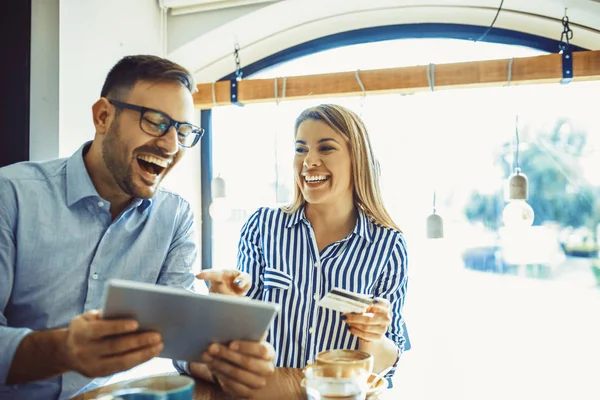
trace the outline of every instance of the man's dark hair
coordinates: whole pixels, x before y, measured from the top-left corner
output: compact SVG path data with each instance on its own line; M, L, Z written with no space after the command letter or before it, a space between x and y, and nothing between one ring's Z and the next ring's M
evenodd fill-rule
M119 99L125 97L138 81L163 82L176 82L181 84L187 88L192 94L195 90L195 87L193 78L189 71L183 67L169 60L159 57L151 55L135 55L122 58L110 71L107 76L101 91L101 97L110 97L114 99Z

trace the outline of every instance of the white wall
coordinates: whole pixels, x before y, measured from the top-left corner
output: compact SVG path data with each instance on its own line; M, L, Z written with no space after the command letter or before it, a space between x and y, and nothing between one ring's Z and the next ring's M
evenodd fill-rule
M59 0L32 0L31 31L30 104L30 140L29 159L35 161L55 158L58 154L59 150Z
M133 54L150 54L161 55L161 14L156 0L60 0L60 72L59 76L60 106L60 135L59 156L67 156L73 153L84 141L93 139L94 133L90 106L99 98L102 85L110 68L123 56Z
M30 156L32 160L38 160L69 156L86 141L93 139L94 133L91 110L93 104L99 97L104 80L111 67L123 56L134 54L152 54L162 56L166 55L166 27L157 0L32 0L32 29L31 110L30 114L31 128ZM191 203L200 229L200 146L191 150L166 180L165 186L186 198ZM198 111L195 123L200 123Z

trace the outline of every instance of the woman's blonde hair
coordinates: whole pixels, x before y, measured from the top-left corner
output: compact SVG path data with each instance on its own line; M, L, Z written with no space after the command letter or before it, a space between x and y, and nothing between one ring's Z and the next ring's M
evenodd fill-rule
M400 231L399 227L395 224L384 206L379 185L380 172L379 165L374 155L366 128L363 122L357 114L342 106L331 104L322 104L305 110L296 118L294 133L296 135L299 127L304 121L311 120L323 122L331 128L348 139L350 146L353 186L354 204L359 207L377 224ZM297 182L296 181L293 203L282 208L284 212L293 213L302 207L305 201Z

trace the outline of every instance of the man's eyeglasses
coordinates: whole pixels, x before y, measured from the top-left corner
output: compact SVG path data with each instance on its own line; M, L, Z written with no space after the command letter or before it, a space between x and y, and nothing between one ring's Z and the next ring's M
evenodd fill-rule
M160 111L127 103L116 100L109 100L110 103L117 107L136 111L140 113L140 118L139 123L141 130L152 136L159 137L164 136L172 127L176 128L179 146L190 148L194 146L199 141L203 134L204 130L192 124L176 121L166 114Z

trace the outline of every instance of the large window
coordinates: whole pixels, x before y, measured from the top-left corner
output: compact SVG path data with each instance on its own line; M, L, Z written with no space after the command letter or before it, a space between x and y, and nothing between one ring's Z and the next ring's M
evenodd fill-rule
M323 102L334 102L351 108L364 117L382 168L384 199L388 210L405 233L409 244L410 278L405 314L414 349L406 353L395 379L409 399L540 399L594 399L600 355L600 288L600 275L596 257L596 233L600 217L596 203L600 186L600 128L595 101L600 85L591 83L438 91L430 93L308 100L215 109L213 116L213 168L227 183L228 212L215 212L213 251L213 263L216 268L235 267L239 229L256 207L283 204L292 198L293 119L305 108ZM260 78L409 65L540 55L534 50L513 46L445 40L400 40L339 48L298 59L256 74ZM534 227L513 231L505 229L502 218L504 181L514 167L516 115L520 141L519 163L530 182L530 203L535 212ZM437 207L445 222L445 239L425 239L425 219L431 213L434 188L437 195Z

